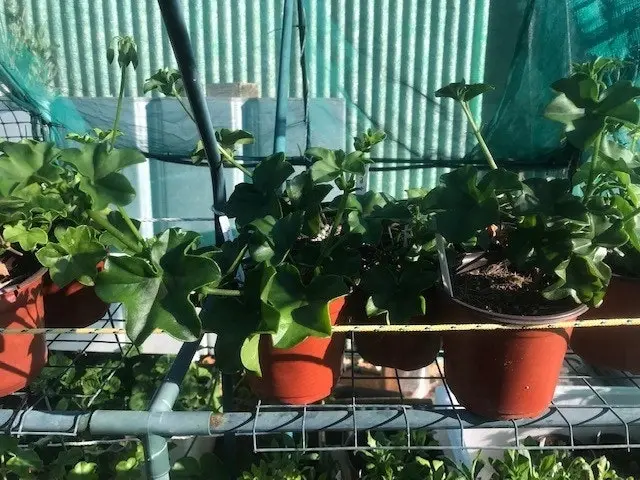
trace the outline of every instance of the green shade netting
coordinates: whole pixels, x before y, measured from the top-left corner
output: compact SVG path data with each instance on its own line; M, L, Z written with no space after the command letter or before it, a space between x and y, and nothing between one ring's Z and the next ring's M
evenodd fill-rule
M436 160L446 166L447 162L472 158L475 142L468 132L462 115L451 102L434 98L434 90L467 74L466 81L491 81L499 84L499 89L474 105L474 112L482 117L486 138L496 157L535 163L559 147L561 138L560 127L542 117L542 109L554 95L548 85L568 72L570 64L594 56L615 56L629 61L631 78L635 76L640 59L640 2L633 0L483 0L473 2L428 0L417 2L354 2L345 3L347 11L335 13L330 0L302 0L307 14L306 64L311 97L337 96L344 99L346 107L345 147L356 132L372 125L388 131L390 140L374 156L413 161ZM14 103L53 125L81 133L94 126L108 128L108 124L94 125L80 114L65 96L46 86L38 72L40 59L0 24L0 80ZM168 152L162 135L150 134L149 154ZM265 40L279 41L279 31L271 29L265 32ZM299 65L298 46L290 62ZM155 52L145 52L145 43L138 44L144 55L153 56ZM508 37L504 32L505 25L517 33ZM184 149L172 153L183 156L189 153ZM103 30L91 35L107 35ZM454 139L458 131L463 140ZM246 38L233 41L242 44ZM273 77L263 81L274 83ZM293 37L298 42L297 29ZM245 34L256 35L255 30Z

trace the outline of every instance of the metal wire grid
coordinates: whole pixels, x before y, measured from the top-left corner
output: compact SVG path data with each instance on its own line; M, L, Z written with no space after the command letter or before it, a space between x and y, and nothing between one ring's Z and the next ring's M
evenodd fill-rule
M640 376L608 369L604 370L588 366L573 352L567 352L555 397L547 412L537 419L502 421L488 421L472 414L457 404L447 382L441 353L432 365L417 372L404 372L387 368L363 367L357 351L347 343L345 358L346 369L333 396L321 404L304 406L276 405L258 401L252 420L252 441L255 452L291 451L295 450L318 451L387 449L432 450L460 449L477 450L482 449L503 450L523 447L528 437L543 437L560 434L565 440L563 445L526 443L527 448L543 450L623 449L640 448ZM266 425L274 425L274 418L294 419L299 431L298 445L285 447L273 445L266 431ZM363 439L367 430L404 432L405 444L369 446ZM346 430L340 435L331 435L317 430L319 424L318 413L335 412L340 424ZM437 430L441 445L412 444L413 433ZM465 437L475 432L498 434L502 440L499 444L474 444ZM408 386L410 382L428 384L429 394L419 399L413 398ZM361 387L376 381L381 387L374 395L371 388ZM613 393L617 393L624 400L615 400ZM333 425L326 423L325 428L331 430Z
M46 128L43 121L35 115L21 108L7 97L3 95L2 87L0 85L0 139L12 141L18 141L24 139L43 139L46 134Z

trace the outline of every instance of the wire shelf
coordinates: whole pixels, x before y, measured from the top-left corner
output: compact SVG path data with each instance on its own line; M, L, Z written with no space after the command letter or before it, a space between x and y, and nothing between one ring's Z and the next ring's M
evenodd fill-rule
M500 450L522 447L528 438L562 437L563 445L526 442L526 447L542 450L640 448L640 376L614 370L594 368L586 364L573 352L567 353L554 399L546 413L535 419L488 421L467 411L458 405L452 392L447 385L442 352L433 364L418 371L408 372L366 364L351 347L353 340L347 342L343 374L331 398L318 405L290 406L258 402L252 416L252 441L254 450L260 452L302 450L313 451L340 450L365 450L374 448L367 444L364 435L368 431L388 431L404 432L405 445L375 445L376 449L438 450L456 449L477 450L483 449ZM281 447L270 443L267 433L281 430L286 421L292 431L300 431L300 443L295 446ZM411 445L414 433L436 431L439 445ZM316 433L342 430L341 435L320 435Z
M538 418L513 421L488 421L469 412L457 404L447 384L441 355L432 365L415 372L405 372L366 364L352 347L354 340L347 340L342 376L332 396L320 404L301 406L278 405L257 401L248 395L236 403L234 410L223 414L209 411L176 411L166 412L128 411L125 398L92 415L94 404L134 347L125 342L116 357L120 359L99 373L103 381L97 391L86 394L64 391L64 376L72 366L81 364L87 357L86 349L75 352L70 365L50 365L41 385L30 386L26 390L0 400L0 424L5 433L21 436L32 435L49 437L50 443L89 442L96 443L111 441L117 436L123 441L147 432L169 437L234 434L249 437L256 452L303 450L310 451L371 449L366 440L366 431L404 432L405 444L374 447L385 449L435 450L460 449L504 449L522 447L528 437L563 436L565 445L526 445L538 449L589 449L640 448L640 377L623 372L593 368L587 365L574 353L567 353L555 397L547 412ZM440 444L436 446L411 444L415 435L426 431L436 432ZM297 432L298 445L294 446L272 445L273 434ZM55 410L61 399L67 399L69 408L63 411ZM121 432L110 424L110 419L120 417ZM236 391L248 392L241 381L233 386ZM114 321L115 309L108 321Z

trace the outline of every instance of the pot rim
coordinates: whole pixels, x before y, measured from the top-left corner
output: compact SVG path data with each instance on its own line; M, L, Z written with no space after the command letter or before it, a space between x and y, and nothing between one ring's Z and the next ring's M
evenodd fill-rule
M554 323L559 323L571 318L580 316L587 311L589 307L583 304L579 305L573 309L555 314L539 315L516 315L493 312L474 306L456 298L448 295L447 291L442 292L451 300L462 307L503 323L507 324L524 325L530 325Z
M8 286L4 288L0 289L0 296L7 294L26 287L34 283L39 280L41 280L48 271L47 267L41 267L35 272L24 280L16 284Z

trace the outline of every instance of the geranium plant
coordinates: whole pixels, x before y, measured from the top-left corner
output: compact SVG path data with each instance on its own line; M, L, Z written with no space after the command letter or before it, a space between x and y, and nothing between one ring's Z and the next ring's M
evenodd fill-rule
M375 203L382 200L374 195L356 196L356 178L365 174L370 149L384 138L383 133L370 131L355 140L356 151L350 153L322 148L311 148L305 154L312 162L309 169L289 179L294 170L283 154L275 154L262 161L252 173L252 182L237 185L228 202L226 209L228 215L235 219L240 236L213 254L225 273L221 285L235 288L238 281L235 269L241 264L244 276L241 297L213 297L206 311L205 326L218 334L216 349L219 363L223 368L233 370L241 368L259 372L258 347L261 334L270 335L275 348L291 348L310 336L327 337L332 334L328 303L347 294L350 286L359 275L361 264L360 247L365 236L377 229L380 236L380 226L362 219L362 213L372 210ZM331 203L324 201L334 187L341 192ZM247 258L242 262L238 261L246 251Z
M498 167L472 118L468 105L469 100L493 88L483 84L466 84L462 82L448 85L437 92L436 96L452 98L460 104L477 138L490 169L487 173L481 176L476 168L469 166L463 167L442 176L442 185L431 191L424 199L423 210L432 213L438 231L451 243L476 243L485 248L497 250L517 271L530 273L546 280L542 295L550 301L570 297L579 303L597 305L601 302L611 276L611 270L604 260L608 249L619 247L628 239L619 213L573 194L571 181L564 179L531 178L521 181L516 173ZM612 109L628 100L608 101Z
M640 177L638 173L640 162L635 146L640 130L640 108L636 101L640 96L640 88L635 86L628 80L621 79L619 73L624 64L616 59L598 58L592 61L574 65L572 74L551 85L558 94L545 111L546 117L564 124L567 141L587 155L587 160L576 172L571 181L581 193L583 203L591 210L606 211L621 228L619 242L610 249L608 260L619 273L635 274L640 256Z
M52 279L60 287L76 280L85 285L94 286L97 293L105 302L123 302L127 312L126 329L129 337L139 345L157 327L186 342L196 340L201 333L201 324L191 298L192 293L206 288L207 294L214 294L222 276L217 264L208 256L195 252L201 235L172 228L146 239L141 235L138 222L130 218L124 208L135 198L135 190L122 172L125 167L146 161L138 150L114 148L123 93L122 82L115 120L112 130L97 137L71 138L82 141L80 147L59 149L51 143L31 141L0 143L0 201L2 205L2 248L17 253L34 252L41 264L48 268ZM118 61L124 77L128 64L136 64L135 42L126 38L117 38ZM108 54L110 61L116 55L111 48ZM104 261L104 268L98 272L97 265ZM233 290L222 294L240 294Z

